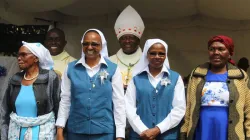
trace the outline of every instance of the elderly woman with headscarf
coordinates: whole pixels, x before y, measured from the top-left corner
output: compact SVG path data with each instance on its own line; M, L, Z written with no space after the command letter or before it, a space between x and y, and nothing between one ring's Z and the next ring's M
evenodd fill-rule
M242 70L234 66L234 62L231 58L234 52L234 47L233 40L227 36L219 35L211 38L208 42L208 50L209 62L201 65L194 69L191 75L187 91L187 111L185 117L183 126L181 128L181 139L196 140L239 140L250 139L250 95L249 91L250 84L248 75Z
M49 52L42 44L38 43L29 43L23 42L23 44L20 48L18 54L18 65L22 71L15 74L10 80L6 91L3 100L1 108L1 124L2 128L1 133L1 140L43 140L47 139L52 140L55 138L56 129L55 128L55 117L57 113L59 104L59 100L60 86L59 78L53 70L53 61Z
M146 139L144 140L153 139L160 140L164 139L165 140L176 139L179 132L179 128L178 125L181 121L185 113L186 106L185 97L184 85L181 77L176 71L170 70L167 55L167 51L168 47L166 43L159 39L150 39L146 41L141 59L135 67L133 75L134 76L129 85L125 96L126 108L126 112L128 120L133 129L130 133L130 139L133 140Z
M123 86L120 71L117 65L108 60L107 43L102 32L96 29L89 29L84 34L81 41L83 53L81 59L69 63L62 77L61 98L57 121L56 124L58 132L57 137L58 140L63 140L63 129L65 126L66 121L68 121L67 127L69 140L104 140L123 139L125 134L126 117L125 110L125 106Z

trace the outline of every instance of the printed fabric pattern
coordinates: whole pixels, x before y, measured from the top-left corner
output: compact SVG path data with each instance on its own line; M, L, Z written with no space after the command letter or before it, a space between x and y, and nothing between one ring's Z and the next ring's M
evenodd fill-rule
M225 82L206 82L205 84L202 92L201 103L202 106L228 106L229 100L229 93L227 85Z
M24 137L25 140L32 140L32 126L40 126L39 139L42 140L54 140L55 138L56 131L55 126L55 116L53 112L51 112L48 114L43 115L35 118L29 117L23 117L17 116L17 114L12 112L10 115L10 122L8 136L8 140L19 140L20 135L20 131L21 127L28 127Z

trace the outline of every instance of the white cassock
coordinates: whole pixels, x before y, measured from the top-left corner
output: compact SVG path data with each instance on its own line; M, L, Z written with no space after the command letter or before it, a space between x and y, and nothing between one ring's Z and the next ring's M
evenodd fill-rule
M75 58L71 56L65 51L63 51L63 52L55 56L52 56L52 58L54 62L54 69L57 74L61 76L62 76L62 73L63 75L65 69L68 64L69 63L77 59L75 59Z

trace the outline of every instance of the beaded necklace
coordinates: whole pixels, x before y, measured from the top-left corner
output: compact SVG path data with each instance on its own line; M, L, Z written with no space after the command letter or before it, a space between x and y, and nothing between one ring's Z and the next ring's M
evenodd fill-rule
M26 77L26 73L24 74L24 78L26 81L30 81L38 77L39 73L37 73L34 77L30 78L28 78Z

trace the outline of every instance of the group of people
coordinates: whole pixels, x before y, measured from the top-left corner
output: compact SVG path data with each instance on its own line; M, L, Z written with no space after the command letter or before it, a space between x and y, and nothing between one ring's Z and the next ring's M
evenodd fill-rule
M209 61L195 68L190 75L186 93L181 75L170 69L167 53L168 49L167 43L160 39L147 39L142 52L139 43L144 30L144 25L140 15L129 5L119 16L115 25L115 30L121 49L114 55L109 58L107 43L103 33L97 29L89 29L84 33L80 42L82 46L81 58L77 60L69 55L64 49L67 42L63 31L57 28L52 29L46 34L45 47L39 43L23 43L18 52L18 65L22 71L15 74L9 81L1 106L1 140L65 140L64 131L67 127L67 140L120 140L125 139L125 129L131 127L127 138L131 140L174 140L178 139L185 140L237 140L250 139L250 87L249 78L246 72L236 66L232 59L234 52L233 40L227 36L219 35L212 37L208 42L207 48ZM126 125L126 117L128 122Z

